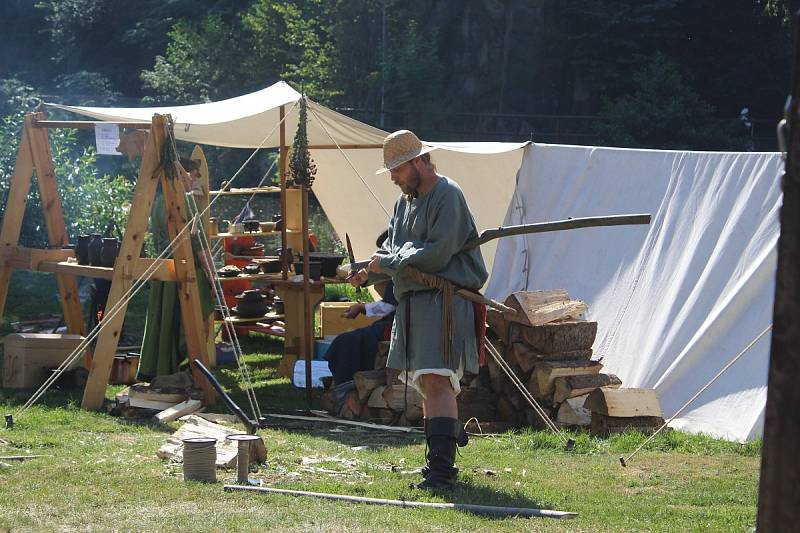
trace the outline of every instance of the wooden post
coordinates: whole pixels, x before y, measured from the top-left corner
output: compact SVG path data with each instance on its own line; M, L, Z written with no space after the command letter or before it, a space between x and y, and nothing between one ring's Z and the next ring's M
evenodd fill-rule
M158 182L161 147L165 139L165 118L157 115L153 119L151 131L147 141L127 221L126 228L115 264L106 308L110 309L119 302L126 291L130 288L135 263L139 258ZM97 339L96 347L83 397L82 408L89 410L98 410L102 405L127 306L123 303L119 312L114 317L107 315L103 317L104 325Z
M303 250L303 287L304 331L303 329L304 340L302 344L305 349L304 355L306 363L305 371L307 409L310 411L312 407L312 379L311 364L313 349L313 330L314 326L313 315L314 306L311 301L310 291L311 281L309 276L310 272L308 210L308 188L305 186L301 188L302 192L302 228Z
M285 122L285 108L282 104L279 109L280 124L279 129L280 142L279 151L279 166L281 213L282 222L281 227L281 251L282 277L285 281L288 277L288 263L291 259L286 257L287 243L287 224L286 215L287 211L286 192L286 184L287 154Z
M800 312L800 118L800 28L800 14L794 14L794 42L792 96L789 117L789 142L785 172L782 178L783 188L783 203L780 213L781 230L778 245L778 257L771 348L758 506L757 530L761 532L797 531L800 526L800 506L798 502L800 482L800 460L796 451L800 445L800 419L796 410L800 402L800 387L796 386L800 378L800 325L796 322Z
M48 241L50 245L59 247L69 244L61 202L57 186L54 167L47 129L33 127L33 122L39 117L43 118L43 113L27 114L25 120L24 135L28 138L30 149L37 178L37 182L48 235ZM87 335L75 277L71 275L61 273L56 275L57 284L59 289L64 317L68 332L72 334Z
M206 333L203 322L196 270L189 230L185 232L173 245L173 256L177 280L177 292L180 305L181 319L186 340L189 363L197 359L207 368L208 361ZM189 216L182 182L176 177L170 178L164 169L160 168L158 172L164 197L167 214L168 235L171 241L189 224ZM190 365L195 384L204 390L206 404L215 403L215 391L200 370L193 365Z
M210 178L210 174L207 160L201 147L198 145L194 147L191 156L192 160L199 161L200 173L200 181L203 194L195 199L199 212L205 212L202 216L202 222L205 234L210 246L210 212L207 208L209 204ZM216 347L214 335L210 333L214 331L213 323L214 324L215 313L213 309L205 321L208 326L206 333L206 351L208 359L208 368L212 369L216 367ZM216 298L214 302L216 306Z
M8 197L0 230L0 244L5 252L16 248L18 244L29 190L33 172L33 161L27 134L23 132L18 149L14 171L11 177ZM7 262L3 262L0 272L0 320L3 315L12 269Z

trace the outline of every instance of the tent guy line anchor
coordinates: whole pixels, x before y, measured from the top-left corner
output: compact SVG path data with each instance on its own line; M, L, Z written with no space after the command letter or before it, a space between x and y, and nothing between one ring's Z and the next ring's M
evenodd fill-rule
M621 467L626 467L628 462L648 443L676 418L696 399L734 364L748 351L773 327L771 323L737 355L729 362L707 383L693 396L668 420L651 435L626 458L623 456L618 457Z

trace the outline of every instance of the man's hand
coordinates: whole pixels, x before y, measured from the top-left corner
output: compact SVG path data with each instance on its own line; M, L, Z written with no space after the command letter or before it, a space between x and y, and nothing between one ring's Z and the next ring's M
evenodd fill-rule
M368 276L367 270L362 269L348 277L347 280L351 285L355 287L359 287L363 285L363 284L367 282Z
M348 308L347 311L342 314L342 318L343 317L350 319L355 319L358 315L366 312L365 304L361 303L356 303Z
M368 272L372 272L379 273L383 271L380 265L380 260L382 256L377 254L373 254L372 258L366 269Z

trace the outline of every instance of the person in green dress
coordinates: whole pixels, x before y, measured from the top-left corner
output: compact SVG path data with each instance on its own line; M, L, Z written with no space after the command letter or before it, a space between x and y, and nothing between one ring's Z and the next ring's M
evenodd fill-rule
M168 375L177 372L188 357L184 331L181 321L180 307L176 282L156 281L150 281L149 298L137 378L141 381L150 381L154 376ZM213 271L213 263L209 253L203 250L198 239L193 235L192 246L203 317L208 317L214 308L209 281ZM150 223L150 229L156 251L160 254L170 243L167 225L167 213L163 194L160 185L153 202ZM197 163L187 158L181 158L176 166L177 174L187 195L202 195L199 167ZM193 215L194 202L188 201L189 213ZM209 332L209 324L204 320L204 331Z
M401 370L401 379L422 393L428 451L422 481L417 487L427 489L446 489L454 486L458 470L454 466L456 445L466 445L466 435L459 421L456 398L460 390L459 382L464 372L478 373L478 345L473 304L452 291L454 287L477 290L487 281L488 274L479 248L464 250L465 243L479 234L463 194L456 182L437 173L428 153L434 148L424 146L413 132L401 130L387 136L383 143L384 166L378 173L389 171L392 182L401 189L402 194L395 204L387 237L366 268L353 275L349 281L354 285L376 282L391 276L398 305L391 334L388 366ZM442 289L432 289L406 268L410 267L444 281Z

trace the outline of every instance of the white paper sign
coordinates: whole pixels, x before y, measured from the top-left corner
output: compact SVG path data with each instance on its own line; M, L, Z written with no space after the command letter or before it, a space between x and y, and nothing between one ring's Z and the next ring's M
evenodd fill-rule
M117 124L97 123L99 124L95 124L95 129L97 153L105 155L123 155L116 149L120 142L119 128Z

